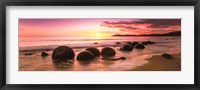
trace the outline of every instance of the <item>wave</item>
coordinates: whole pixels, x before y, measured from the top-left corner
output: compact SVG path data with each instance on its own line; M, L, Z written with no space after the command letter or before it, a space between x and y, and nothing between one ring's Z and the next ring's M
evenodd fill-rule
M30 40L32 41L28 40L21 40L19 41L26 42L32 42L45 41L104 41L117 40L121 40L119 39L76 39L66 40L62 40L59 39L55 40Z
M114 45L109 44L105 44L95 45L72 45L66 44L64 45L53 45L39 46L33 46L23 47L19 47L19 51L21 52L32 51L41 51L48 50L52 50L59 46L68 46L74 49L81 48L96 47L110 47L108 46L113 47L117 47L121 45L116 45L112 44Z
M70 44L56 45L51 45L37 46L31 46L23 47L19 47L19 51L21 52L32 51L41 51L48 50L52 50L59 46L68 46L74 49L81 48L96 47L118 47L124 44L107 43L100 43L98 44ZM181 42L156 42L156 44L171 44L169 43L174 44L181 44Z

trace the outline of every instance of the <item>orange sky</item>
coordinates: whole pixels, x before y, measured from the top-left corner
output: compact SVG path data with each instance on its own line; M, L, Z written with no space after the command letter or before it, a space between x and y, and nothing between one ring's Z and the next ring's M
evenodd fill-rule
M22 36L71 36L89 36L93 37L93 36L97 37L106 36L111 36L115 34L138 34L136 35L143 34L159 34L166 33L174 31L180 31L181 29L181 19L136 19L110 18L106 19L102 18L103 19L87 18L80 19L82 18L77 19L73 18L68 18L70 19L19 19L19 35Z

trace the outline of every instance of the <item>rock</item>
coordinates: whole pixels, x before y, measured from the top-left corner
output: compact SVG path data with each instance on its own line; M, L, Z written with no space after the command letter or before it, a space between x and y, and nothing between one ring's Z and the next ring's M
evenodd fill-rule
M33 55L35 53L26 53L23 55Z
M95 58L96 57L92 54L94 53L90 53L92 52L85 50L87 51L84 51L78 54L77 59L78 60L90 60Z
M86 50L90 51L92 53L94 53L92 54L96 57L99 57L100 56L100 52L97 48L91 47L93 48L87 48Z
M145 41L147 42L142 42L143 45L155 44L155 42L149 41Z
M145 42L148 44L155 44L155 42L149 41Z
M132 43L131 42L127 42L126 44L131 45Z
M116 42L116 44L122 44L120 42Z
M116 53L115 50L109 47L106 47L101 50L101 55L104 57L110 57L115 56Z
M146 42L142 42L142 45L148 45L148 43Z
M132 42L131 45L134 49L135 45L140 44L137 42Z
M121 57L118 59L125 60L127 59L125 57Z
M121 51L132 51L133 49L131 45L125 44L127 45L124 45L121 47L120 48Z
M170 55L166 53L165 53L161 55L163 58L168 59L172 59L174 58Z
M138 44L134 47L137 49L145 49L145 46L141 44Z
M71 50L73 49L67 46L60 46L55 49L54 50L52 55L52 59L57 60L55 59L63 60L70 59L74 58L75 53L73 52L75 51Z
M126 60L126 58L124 57L120 57L118 58L104 58L102 59L109 60Z
M98 44L96 41L94 44Z
M48 53L44 52L43 53L42 51L41 56L44 57L48 56Z

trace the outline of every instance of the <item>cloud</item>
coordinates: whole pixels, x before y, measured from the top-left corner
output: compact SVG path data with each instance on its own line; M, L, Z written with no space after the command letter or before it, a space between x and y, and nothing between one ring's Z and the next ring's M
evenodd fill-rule
M181 26L181 19L148 19L150 20L145 20L146 23L150 23L152 25L148 27L151 28L166 28L172 26Z
M181 19L135 19L137 20L129 21L116 21L118 22L105 21L100 25L102 26L112 28L119 28L121 30L180 30L181 28Z

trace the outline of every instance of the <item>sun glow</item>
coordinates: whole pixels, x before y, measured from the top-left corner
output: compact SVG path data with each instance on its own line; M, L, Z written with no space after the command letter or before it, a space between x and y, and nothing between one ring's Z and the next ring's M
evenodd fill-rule
M111 34L105 33L95 32L97 33L93 33L92 36L97 39L100 39L105 38L111 36Z
M101 33L96 33L95 36L98 40L99 39L102 37Z

